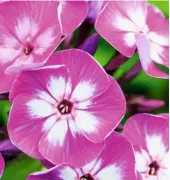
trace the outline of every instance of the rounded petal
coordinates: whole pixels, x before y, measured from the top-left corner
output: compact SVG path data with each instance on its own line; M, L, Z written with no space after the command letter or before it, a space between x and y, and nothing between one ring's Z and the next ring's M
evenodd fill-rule
M55 167L45 171L36 172L31 174L27 177L27 180L55 180L53 179L60 180L78 180L78 175L77 173L71 166L67 165L60 165L62 166Z
M106 145L105 148L99 157L93 169L89 173L93 175L95 179L101 180L112 179L114 176L114 179L125 179L136 180L135 161L134 154L132 146L128 140L127 138L120 134L115 132L113 132L108 138L106 141Z
M97 155L102 151L104 144L105 143L95 144L87 140L84 136L78 129L74 121L70 119L66 119L62 118L57 122L55 124L41 139L40 141L39 148L40 153L48 160L53 163L53 164L58 165L66 163L73 165L75 167L80 167L96 158Z
M59 6L58 9L58 15L60 22L62 30L62 33L65 35L69 34L74 31L77 27L81 25L82 21L83 22L87 15L88 5L86 1L61 1Z
M168 119L160 116L147 114L136 114L127 120L127 122L124 128L124 133L129 139L132 144L140 147L147 150L147 151L152 158L159 157L160 159L163 158L163 157L169 146L168 139L168 132L169 130Z
M148 38L152 41L151 48L151 57L153 60L154 61L165 66L169 67L169 20L166 19L161 11L157 8L151 5L148 5L148 9L147 24L150 31L148 35ZM156 19L156 21L152 20L155 19Z
M49 59L49 60L46 65L54 65L58 64L59 65L63 65L63 64L67 67L69 74L71 78L72 90L71 100L72 102L83 101L90 98L95 97L103 93L109 86L109 80L107 75L103 69L92 56L85 52L81 50L75 49L71 49L69 50L65 50L58 52L54 53Z
M104 140L116 127L119 123L125 114L126 108L126 103L125 98L121 89L117 82L110 75L110 87L101 95L97 97L87 101L81 102L77 104L74 117L76 123L78 127L89 140L96 143L96 142L100 142Z
M125 2L121 1L121 2L116 1L114 2L109 2L105 7L99 16L96 22L95 27L98 33L116 49L122 54L128 57L130 57L133 55L136 48L135 41L135 34L138 30L138 25L134 23L140 19L140 24L142 19L143 24L144 22L144 18L143 20L144 14L144 10L143 12L144 7L143 2L135 2L137 1L129 2Z
M51 127L53 123L57 120L57 115L53 115L54 113L53 106L46 101L42 99L39 99L35 97L28 94L22 94L17 96L12 105L12 107L9 115L8 132L11 140L14 145L21 150L30 156L35 158L39 158L41 159L43 158L39 152L38 147L39 142L44 133L48 131Z
M67 70L65 66L54 66L52 67L45 67L34 70L26 71L21 72L18 76L13 84L10 95L10 101L13 102L16 97L20 94L24 93L29 94L33 96L37 96L39 98L43 99L52 104L54 104L58 101L60 101L64 95L64 90L65 92L67 82L68 74Z
M5 164L4 160L2 155L0 153L0 179L2 175L4 170Z
M148 5L147 12L148 10L147 20L147 24L150 31L149 36L149 38L155 43L164 46L169 46L169 22L164 16L162 12L156 7L152 5ZM156 21L152 20L155 19L156 19Z
M154 63L152 57L152 53L155 53L152 48L151 43L148 39L148 38L143 35L139 34L137 34L136 37L136 42L141 63L142 65L142 69L143 67L144 72L150 76L159 78L163 78L165 79L169 78L168 74L167 74L158 68Z

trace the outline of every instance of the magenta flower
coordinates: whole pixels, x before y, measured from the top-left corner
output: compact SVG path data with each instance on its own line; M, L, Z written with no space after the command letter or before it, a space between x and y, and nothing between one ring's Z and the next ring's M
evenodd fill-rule
M96 22L95 27L98 32L102 36L114 47L121 53L127 57L131 57L136 49L137 48L143 69L147 74L151 76L164 78L168 78L168 75L159 69L154 63L161 64L168 67L169 59L169 37L168 28L169 21L165 18L163 14L160 10L144 1L139 1L135 0L131 2L125 1L119 1L109 2L103 10L99 16Z
M25 1L15 2L11 1L9 2L5 2L0 5L0 68L0 80L1 84L0 89L0 93L8 92L18 72L22 70L35 68L41 66L45 64L48 58L54 51L61 41L61 37L72 31L78 27L85 18L87 14L87 2L72 2L42 1Z
M55 167L43 172L37 172L32 174L28 176L27 180L50 180L54 179L61 180L112 180L110 179L119 180L136 180L135 164L135 160L133 150L131 145L127 139L124 136L114 132L108 137L106 141L106 145L104 149L100 155L95 157L97 158L91 162L92 163L87 164L81 168L73 168L72 166L66 165Z
M76 166L81 166L90 161L100 153L103 146L102 142L114 129L121 120L125 113L125 98L117 82L106 74L102 68L90 55L83 51L74 49L72 50L67 50L54 53L50 58L48 64L56 64L58 65L49 66L30 71L22 72L15 81L10 96L11 102L13 103L9 117L8 131L13 143L20 149L31 156L42 159L43 157L49 160L55 164L66 163L73 164ZM114 118L109 115L114 113Z
M2 175L4 170L5 164L4 160L2 155L0 153L0 179Z
M130 141L134 146L136 162L136 168L141 175L143 180L168 180L169 178L168 171L168 167L169 141L168 136L169 130L169 122L167 116L163 117L154 115L146 114L137 114L133 116L127 121L127 122L124 128L124 134L128 137Z

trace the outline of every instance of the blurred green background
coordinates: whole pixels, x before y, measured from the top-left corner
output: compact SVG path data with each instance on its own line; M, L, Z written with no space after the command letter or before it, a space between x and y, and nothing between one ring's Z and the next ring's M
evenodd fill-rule
M146 97L151 98L160 99L165 101L165 106L158 110L154 112L155 114L160 113L164 113L169 111L169 81L167 80L153 78L148 76L142 72L140 74L131 81L123 86L122 88L125 93L138 94L143 95ZM39 161L31 158L23 154L20 154L14 159L10 161L6 162L6 167L3 175L2 180L25 180L27 176L29 173L37 171L42 170L42 167ZM97 60L103 66L107 64L109 60L115 53L116 52L113 47L112 47L105 41L101 38L100 37L100 42L97 50L94 56ZM118 80L120 79L122 75L130 69L133 65L135 63L138 61L138 55L136 54L131 58L114 73L114 77ZM10 105L8 101L4 100L0 100L0 127L4 126L7 122L9 109L10 109ZM167 18L169 18L169 2L167 1L150 1L150 3L155 5L161 9Z

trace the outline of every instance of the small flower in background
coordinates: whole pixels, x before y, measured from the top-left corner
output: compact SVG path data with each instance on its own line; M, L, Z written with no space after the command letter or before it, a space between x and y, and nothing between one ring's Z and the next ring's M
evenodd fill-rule
M93 56L95 53L97 49L99 42L99 35L96 33L95 33L89 37L79 48L80 49L87 52L88 53Z
M124 133L130 141L134 146L136 163L136 168L141 175L143 180L168 180L169 178L168 171L168 167L169 145L169 138L168 140L169 134L169 121L167 117L167 113L166 115L159 115L141 114L137 114L133 116L127 121L127 122L124 128Z
M7 139L1 140L0 143L0 152L5 158L5 160L9 160L17 155L20 151L12 144L10 139L8 137Z
M159 69L154 63L157 63L168 67L169 55L169 41L168 26L169 22L164 16L162 12L154 6L150 5L145 1L135 1L128 2L122 1L109 2L99 16L96 22L95 27L99 34L104 37L107 41L121 53L125 56L129 57L133 56L134 52L137 47L142 67L146 74L155 77L168 78L168 75Z
M126 106L124 96L117 82L106 74L102 68L94 59L94 58L84 51L74 49L57 52L53 54L48 61L49 66L30 71L26 71L21 73L16 80L11 91L10 99L13 104L10 113L9 118L8 129L9 135L13 143L20 149L30 156L35 157L40 159L45 158L57 165L63 163L70 163L77 167L79 167L92 160L96 155L100 153L104 144L102 142L114 129L124 116ZM110 114L114 114L114 118Z
M115 55L117 56L112 57L109 61L105 66L104 68L107 73L108 74L112 76L115 71L122 65L127 61L125 60L129 60L128 59L127 57L122 55L123 54L118 53L118 54Z
M86 0L88 4L88 10L85 21L83 22L81 27L80 27L77 40L74 45L74 47L78 48L80 46L85 42L83 41L86 41L91 32L94 28L94 24L99 14L107 3L106 1L102 0L96 1L92 1ZM68 41L70 44L71 40L70 38L67 38L65 42L64 40L64 49L66 46L66 48L70 47L68 45Z
M56 10L59 2L30 2L10 2L6 2L1 4L0 9L1 18L0 19L0 62L0 78L1 84L0 91L1 93L9 91L12 83L16 77L16 73L24 69L37 67L43 65L50 54L54 51L61 40L61 32L59 22L57 18L56 19L57 14Z
M104 7L107 2L103 0L100 0L96 1L88 1L88 5L89 9L88 10L88 14L86 20L87 20L91 23L94 24L98 16Z
M147 112L151 112L160 108L164 106L165 104L166 103L162 100L154 99L148 99L143 96L139 95L126 95L127 105L127 111L129 114L142 113Z
M23 70L28 69L39 67L45 64L48 58L55 50L62 40L61 37L67 35L67 33L70 33L78 27L85 18L87 14L87 3L82 1L83 2L71 2L43 1L37 2L33 1L15 2L11 1L2 3L0 7L0 70L0 80L1 82L0 93L4 93L9 91L17 73Z
M108 180L114 178L115 180L126 179L132 180L136 180L135 164L135 160L133 150L131 145L128 140L124 136L114 132L106 139L106 144L104 149L101 154L94 159L91 163L87 164L81 168L74 168L71 166L67 165L63 165L55 167L43 172L37 172L32 174L28 176L27 180L43 180L41 179L48 180L52 179L65 180Z

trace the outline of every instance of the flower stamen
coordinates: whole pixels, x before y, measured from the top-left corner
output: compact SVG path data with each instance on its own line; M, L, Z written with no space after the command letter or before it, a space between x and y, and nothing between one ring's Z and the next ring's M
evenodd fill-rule
M81 180L94 180L92 176L89 174L85 174L87 175L83 175L80 179Z
M70 114L72 110L73 104L73 103L69 101L64 99L64 100L61 101L57 107L60 113L63 114Z
M150 175L156 175L159 168L159 166L157 162L155 161L153 161L149 166L150 167L149 174Z
M27 45L26 47L25 45L24 52L28 57L29 53L30 55L33 50L33 47L29 45Z

